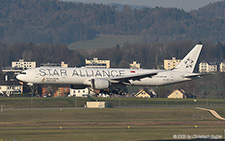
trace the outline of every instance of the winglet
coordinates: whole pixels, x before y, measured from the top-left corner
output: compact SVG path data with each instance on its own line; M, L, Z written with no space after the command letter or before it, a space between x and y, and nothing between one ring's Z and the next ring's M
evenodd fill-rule
M203 46L202 44L197 44L184 58L178 65L174 70L182 71L186 72L191 73L193 72L199 56Z

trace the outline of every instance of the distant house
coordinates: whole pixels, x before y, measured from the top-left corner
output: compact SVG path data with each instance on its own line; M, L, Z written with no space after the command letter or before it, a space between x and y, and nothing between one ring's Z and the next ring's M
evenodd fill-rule
M219 67L220 71L221 72L225 72L225 62L221 62L219 66L221 67Z
M68 87L58 87L56 91L55 89L55 92L53 96L56 97L63 97L67 96L70 92L70 88Z
M23 60L25 59L19 59L19 61L13 61L12 64L12 68L22 68L24 70L25 69L29 69L36 68L36 62L32 61L34 62L29 61L29 62Z
M157 95L154 91L152 92L151 90L151 93L146 92L144 89L141 89L138 93L134 95L134 97L141 98L149 98L156 97L156 95ZM154 94L152 93L154 92Z
M134 60L132 64L130 64L130 69L140 69L140 63L138 63L135 61Z
M87 97L90 93L89 89L87 88L83 89L70 89L70 94L67 96L71 97L73 96L76 97Z
M87 60L86 58L85 62L86 66L84 67L91 68L110 68L110 60L98 60L98 58L93 58L93 60Z
M0 81L0 93L5 95L10 96L10 94L21 94L23 91L23 85L16 81Z
M62 63L51 63L49 62L40 64L41 67L55 67L68 68L68 64L67 64L63 61L60 62Z
M45 97L51 97L52 96L51 93L50 94L46 87L42 87L42 96Z
M164 69L169 70L170 70L176 67L181 61L181 59L177 59L174 57L172 57L172 60L164 60Z
M199 72L201 73L216 72L217 72L217 64L216 63L212 63L202 62L199 64Z
M50 90L46 87L42 87L42 96L45 97L64 97L68 95L70 91L70 88L68 87L58 87L57 89L53 88L52 91L50 88Z
M187 93L182 89L176 89L178 90L174 90L167 98L191 98L194 96L192 95Z

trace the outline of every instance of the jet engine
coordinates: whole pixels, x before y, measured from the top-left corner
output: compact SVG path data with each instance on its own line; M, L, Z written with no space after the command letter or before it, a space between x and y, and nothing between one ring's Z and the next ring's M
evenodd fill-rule
M92 79L91 82L91 86L93 89L102 90L100 89L105 89L110 87L110 81L106 79L102 78L94 78L96 79Z

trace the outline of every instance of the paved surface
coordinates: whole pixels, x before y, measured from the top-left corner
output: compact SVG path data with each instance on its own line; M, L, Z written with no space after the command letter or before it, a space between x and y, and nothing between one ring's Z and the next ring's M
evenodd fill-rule
M214 110L204 108L196 107L196 109L208 111L215 117L221 120L225 120L225 118L222 117Z

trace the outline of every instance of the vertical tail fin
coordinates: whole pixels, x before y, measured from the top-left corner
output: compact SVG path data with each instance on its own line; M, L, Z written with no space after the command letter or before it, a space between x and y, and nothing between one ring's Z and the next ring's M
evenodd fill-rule
M186 72L191 73L193 72L198 58L200 53L203 46L204 45L198 44L184 57L184 58L178 65L174 70L182 71Z

